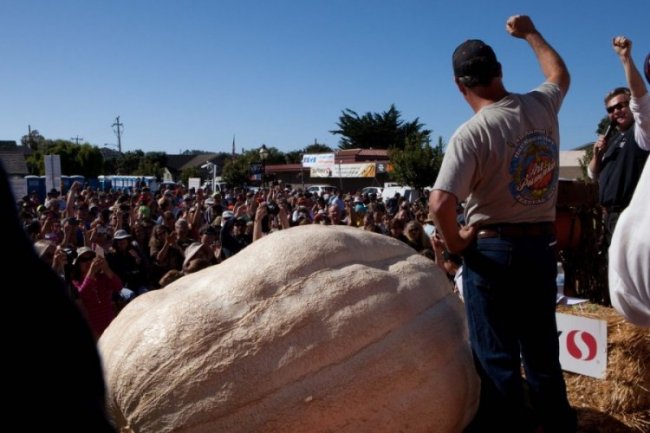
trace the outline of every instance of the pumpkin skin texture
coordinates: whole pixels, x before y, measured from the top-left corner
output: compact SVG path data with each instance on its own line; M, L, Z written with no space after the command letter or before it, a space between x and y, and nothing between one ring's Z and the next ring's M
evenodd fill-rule
M440 269L399 240L351 227L314 225L294 227L265 236L223 263L183 277L163 289L142 294L124 308L98 341L108 389L109 412L121 431L137 432L230 433L335 433L460 432L473 417L478 403L479 385L467 339L463 306Z

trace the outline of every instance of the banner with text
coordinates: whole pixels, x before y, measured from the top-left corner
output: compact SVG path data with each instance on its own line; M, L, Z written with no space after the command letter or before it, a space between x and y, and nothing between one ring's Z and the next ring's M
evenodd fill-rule
M303 154L302 165L305 168L311 168L328 169L332 170L335 164L335 153L329 153L327 154Z
M338 164L330 168L311 168L310 175L313 178L321 177L348 178L374 178L376 174L376 164L372 161L367 163Z

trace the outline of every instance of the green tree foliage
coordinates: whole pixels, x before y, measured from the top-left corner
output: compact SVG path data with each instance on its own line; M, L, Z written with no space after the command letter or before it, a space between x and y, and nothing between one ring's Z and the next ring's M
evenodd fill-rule
M393 169L390 175L391 179L402 185L408 185L420 190L433 185L438 175L444 154L444 143L441 136L439 137L437 146L432 147L428 140L423 142L421 138L416 137L414 140L408 140L404 148L394 148L389 150L389 156Z
M230 153L220 152L215 155L211 153L205 153L206 157L205 161L216 165L216 175L221 177L224 165L233 157ZM212 180L213 176L215 172L212 167L208 168L201 168L201 177L202 181Z
M41 175L45 174L44 161L44 155L59 155L61 162L61 172L66 175L80 175L90 178L105 174L144 175L150 175L162 178L164 170L167 164L167 155L162 152L151 152L145 153L140 150L126 152L118 158L105 161L99 148L88 143L79 144L66 140L55 140L45 139L35 129L32 133L32 140L37 144L30 154L26 156L26 162L30 174ZM25 135L21 141L28 142L29 138Z
M41 175L45 174L44 159L44 155L59 155L61 162L61 170L63 174L70 175L82 175L86 177L96 177L102 173L103 165L103 158L98 148L86 143L79 145L66 140L48 140L44 139L39 145L37 149L32 151L30 155L26 156L26 160L30 174Z
M250 183L250 164L254 162L258 162L257 160L252 158L250 154L248 155L242 155L236 158L226 161L222 171L222 178L228 185L237 186L245 185Z
M77 145L71 142L63 140L56 140L47 144L46 154L59 155L61 162L61 170L63 174L71 175L76 174L80 174L78 165L75 159L76 154L79 149Z
M189 183L189 178L193 177L198 178L196 177L201 178L202 170L198 167L189 167L182 170L179 176L179 180L185 185L187 186Z
M222 152L218 152L215 157L211 159L211 161L217 164L218 171L218 174L220 174L223 167L228 160L232 159L232 157L231 153ZM212 175L210 171L210 179Z
M420 144L429 138L431 130L423 129L424 125L420 123L418 118L411 122L405 122L400 119L401 114L392 104L388 111L380 114L369 112L362 116L349 109L344 110L337 123L338 129L329 131L333 134L341 136L339 143L339 149L349 149L360 148L364 149L373 148L377 149L404 148L407 142L413 143L420 139Z
M103 168L103 175L109 175L118 174L119 172L118 163L120 158L113 158L109 159L105 159L104 161Z
M311 154L330 153L335 151L332 148L322 143L316 142L307 146L303 150L293 151L288 152L284 155L285 163L288 164L298 164L302 163L302 158L304 154Z
M222 175L223 180L230 185L235 186L241 186L251 184L251 171L250 173L251 164L263 164L259 152L260 148L256 148L247 151L233 159L227 160L223 166ZM268 156L265 162L266 165L279 164L286 164L286 154L273 147L267 147Z
M302 152L303 153L313 154L324 153L329 153L334 152L334 149L322 143L316 143L306 146Z
M285 164L285 154L279 150L275 147L267 147L266 149L268 154L266 160L266 164ZM240 157L246 158L251 162L256 162L261 163L262 161L260 153L261 146L244 152Z
M194 150L186 149L179 154L184 155L197 155L209 153L209 152L206 151L193 149Z
M306 152L300 151L291 151L285 154L285 162L288 164L300 164L302 161L302 155Z
M45 142L45 138L36 130L32 130L29 134L24 135L21 139L21 145L29 147L33 151L39 150L38 149L43 146Z
M137 171L141 161L144 157L144 152L140 150L136 150L134 151L130 151L123 153L121 158L119 158L115 161L116 165L116 173L106 173L109 174L135 175Z
M107 174L137 175L142 176L155 176L158 178L163 178L164 170L167 164L167 155L162 152L149 152L145 153L140 150L136 150L123 153L121 157L105 164L105 170Z
M29 175L42 175L44 171L43 162L43 157L42 153L33 153L29 155L25 155L25 160L27 167Z
M96 177L102 173L103 167L103 156L98 148L87 143L78 146L78 151L75 157L75 162L78 163L78 169L71 173L76 174L80 174L89 178Z
M138 171L132 174L136 175L149 176L155 176L159 179L163 177L164 169L167 164L167 157L166 153L162 152L147 152L142 160L141 160L137 170Z

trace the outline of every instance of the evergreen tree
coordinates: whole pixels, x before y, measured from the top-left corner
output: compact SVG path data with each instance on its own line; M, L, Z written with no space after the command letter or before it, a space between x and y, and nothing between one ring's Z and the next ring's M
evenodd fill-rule
M410 123L400 120L401 114L392 104L388 111L380 114L369 112L360 117L354 110L345 109L339 119L337 125L339 129L329 131L333 134L341 136L339 143L339 149L367 149L371 148L378 149L403 148L407 142L414 143L423 143L429 138L431 131L423 128L423 124L419 123L419 117Z
M417 138L407 142L403 149L397 148L389 149L389 157L393 169L390 175L391 179L402 185L408 185L420 190L433 185L438 175L444 154L443 149L445 144L440 136L437 145L433 148L428 141L423 142L421 138Z

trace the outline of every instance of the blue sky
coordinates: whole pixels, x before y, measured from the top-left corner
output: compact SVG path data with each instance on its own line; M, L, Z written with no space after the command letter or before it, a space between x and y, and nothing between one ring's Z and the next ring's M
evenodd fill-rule
M530 48L524 41L507 35L504 22L512 14L530 14L542 34L562 55L572 74L572 85L561 112L561 150L568 150L594 140L596 126L604 114L602 98L609 89L625 84L622 68L611 47L611 37L622 33L633 41L633 57L639 69L650 48L649 0L586 1L527 1L346 0L192 0L62 0L58 1L6 0L0 1L0 140L20 140L30 126L49 139L80 139L94 145L117 144L112 126L118 114L123 125L122 149L177 153L186 149L230 152L234 135L238 151L266 145L284 151L299 150L316 141L336 148L339 138L331 133L344 109L349 108L360 114L385 112L393 103L406 121L417 119L446 142L459 124L473 114L452 82L451 53L466 38L480 38L493 46L503 66L505 85L509 91L524 92L536 86L544 79Z

